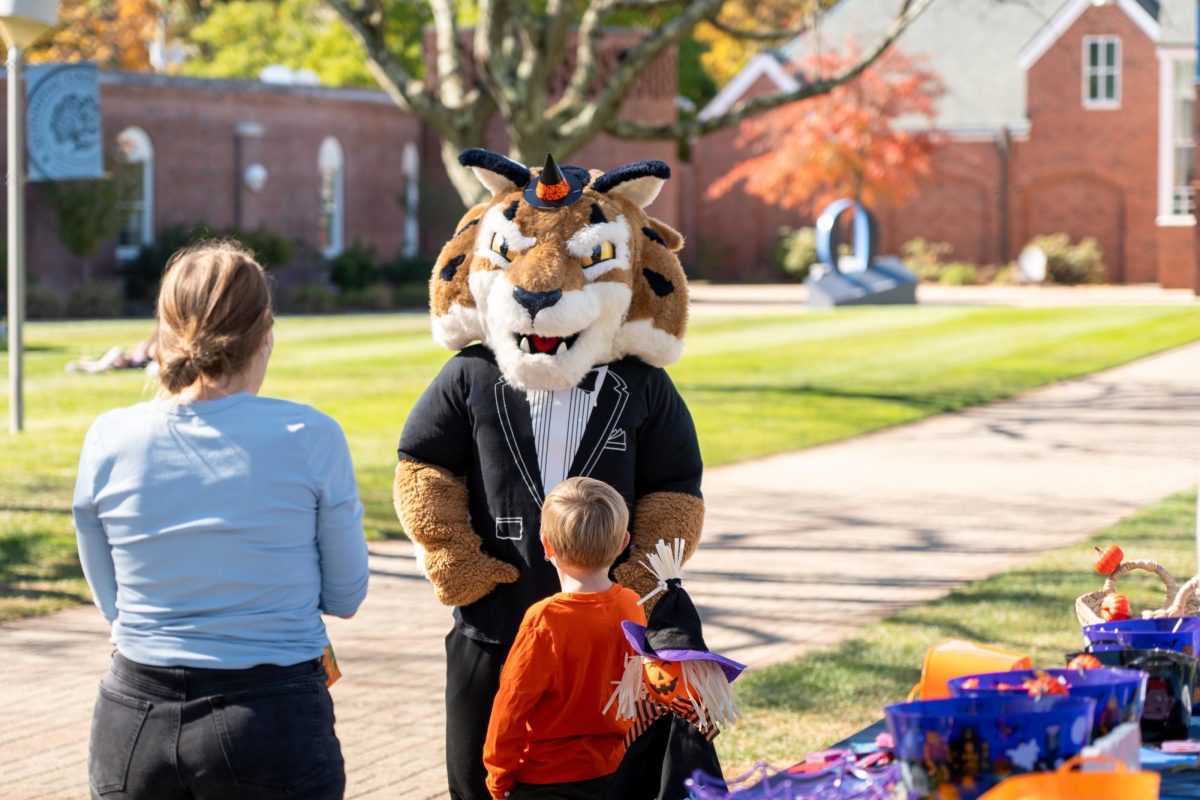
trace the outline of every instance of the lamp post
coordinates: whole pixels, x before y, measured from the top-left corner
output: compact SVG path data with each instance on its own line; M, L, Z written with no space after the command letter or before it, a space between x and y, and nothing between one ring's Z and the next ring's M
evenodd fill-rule
M9 424L13 433L23 430L23 327L25 308L25 133L23 67L23 51L58 21L59 0L0 0L0 35L7 47L7 149L8 171L7 181L8 309L8 340L10 407Z

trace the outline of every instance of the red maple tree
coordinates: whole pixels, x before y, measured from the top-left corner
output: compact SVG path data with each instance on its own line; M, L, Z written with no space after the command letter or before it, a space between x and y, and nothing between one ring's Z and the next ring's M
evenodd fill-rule
M737 145L753 153L709 186L705 196L714 200L744 182L745 192L781 207L814 213L836 198L851 197L870 206L882 200L900 202L914 191L917 178L930 173L932 152L941 139L932 127L936 114L936 103L945 91L939 76L924 67L921 60L893 48L856 78L823 95L791 104L741 123ZM812 55L802 63L801 74L810 81L834 73L859 59L858 49L851 41L842 53L826 52Z

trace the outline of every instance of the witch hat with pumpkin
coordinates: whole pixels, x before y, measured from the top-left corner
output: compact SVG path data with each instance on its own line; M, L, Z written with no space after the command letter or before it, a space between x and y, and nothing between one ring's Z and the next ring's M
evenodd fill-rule
M545 163L537 179L529 182L524 191L524 201L530 205L545 210L556 210L570 205L580 198L590 179L588 172L582 168L570 166L559 167L551 154L547 153Z
M738 712L730 686L746 666L709 650L703 638L699 612L682 586L683 541L677 539L669 546L661 539L645 564L658 579L658 588L641 599L642 603L659 594L664 594L650 613L646 627L626 620L620 624L636 655L627 655L624 672L603 712L616 704L618 718L634 720L627 742L627 752L611 782L607 797L634 800L653 798L669 800L688 796L683 782L698 769L716 777L722 773L712 741L719 731L735 722Z

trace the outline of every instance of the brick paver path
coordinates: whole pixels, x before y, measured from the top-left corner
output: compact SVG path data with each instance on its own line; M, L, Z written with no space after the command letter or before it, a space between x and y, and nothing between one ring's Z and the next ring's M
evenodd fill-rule
M704 482L709 511L704 544L689 566L689 587L703 610L709 645L759 667L829 642L902 606L941 594L960 583L995 572L1035 551L1078 539L1139 507L1192 485L1200 467L1200 351L1197 344L1090 378L1041 390L1010 401L794 454L709 471ZM442 797L442 640L449 618L417 575L405 543L373 544L371 595L355 620L330 624L346 678L333 689L350 778L350 798ZM107 659L104 627L94 609L84 608L0 627L0 650L7 668L0 686L0 797L18 800L85 797L86 736L95 687Z

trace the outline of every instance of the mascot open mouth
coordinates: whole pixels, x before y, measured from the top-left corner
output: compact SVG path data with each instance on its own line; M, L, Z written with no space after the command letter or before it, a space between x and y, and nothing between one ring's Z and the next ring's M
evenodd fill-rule
M574 344L581 334L577 333L567 337L544 337L533 334L514 333L514 337L518 347L522 352L530 354L539 354L556 355L567 352Z

